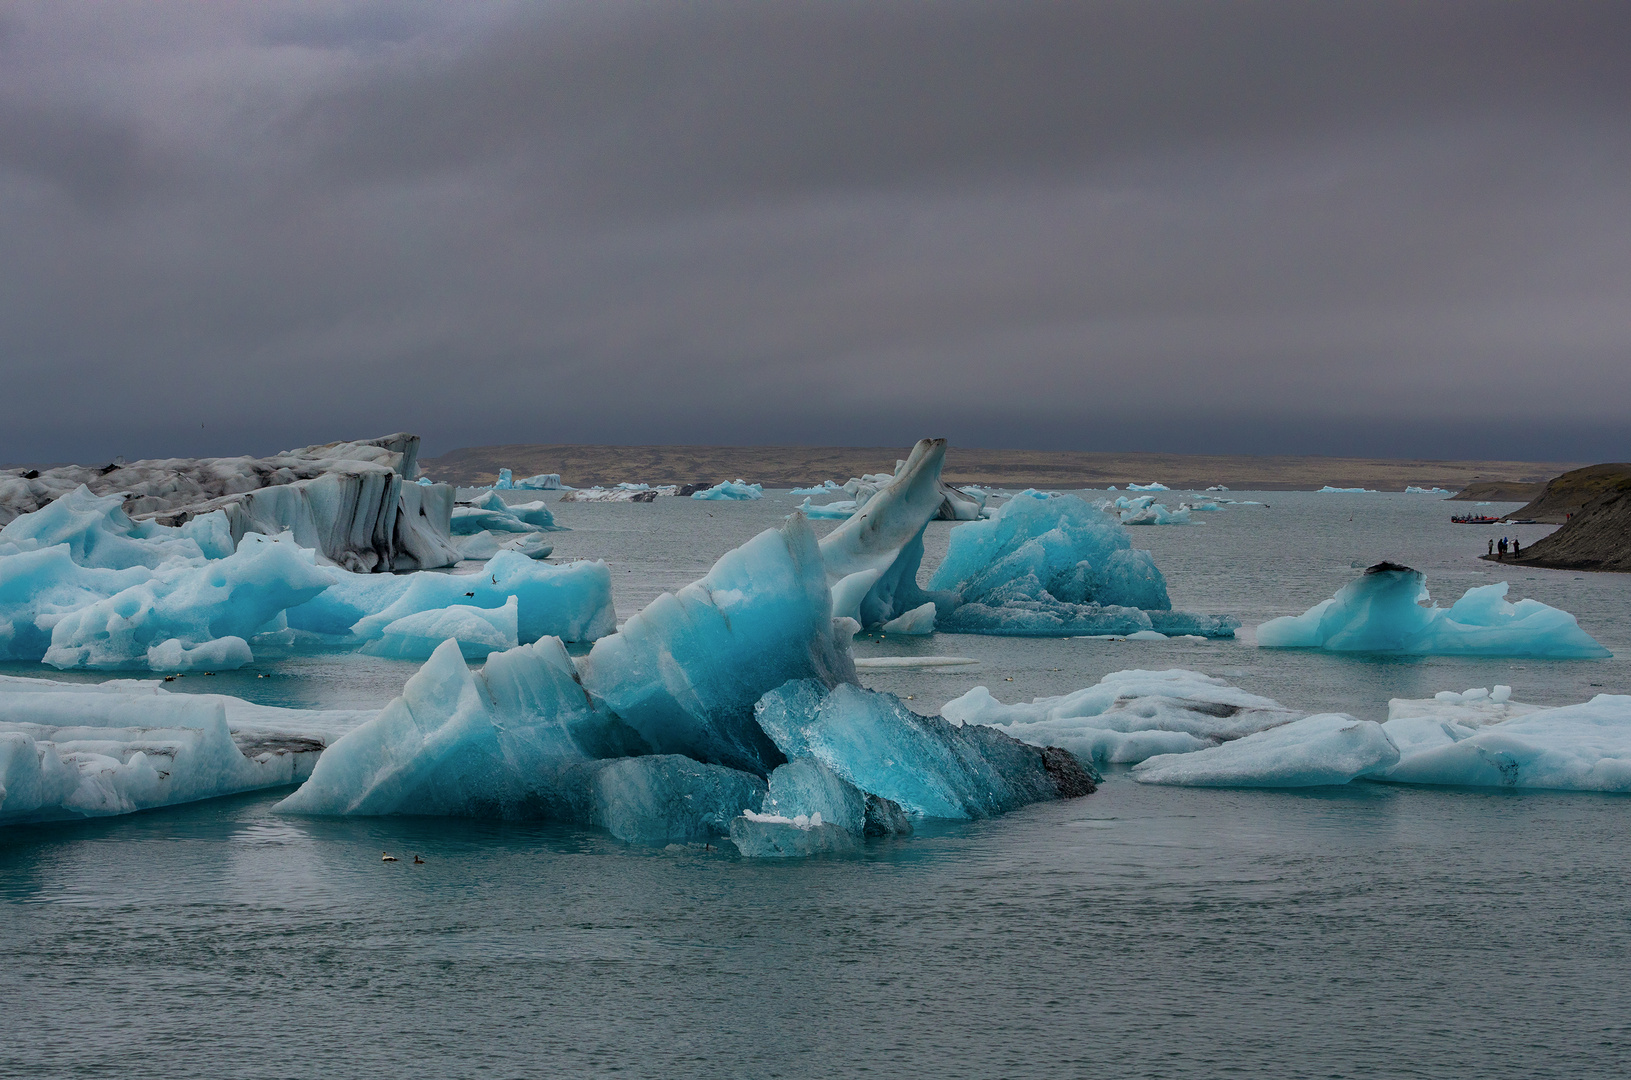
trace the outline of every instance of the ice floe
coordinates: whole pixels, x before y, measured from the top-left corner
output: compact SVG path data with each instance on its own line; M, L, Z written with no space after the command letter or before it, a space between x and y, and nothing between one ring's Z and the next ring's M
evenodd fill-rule
M43 679L0 677L0 824L108 816L296 782L308 775L327 740L373 714L347 711L310 712L266 707L223 696L169 693L156 682L117 680L96 684L66 683Z
M1265 730L1210 748L1187 753L1165 754L1148 758L1133 767L1133 777L1141 782L1190 786L1289 788L1345 784L1354 778L1378 774L1399 762L1401 754L1381 724L1342 714L1318 714Z
M1032 745L1063 747L1083 759L1104 763L1132 764L1154 755L1196 751L1284 724L1302 716L1271 699L1257 696L1202 673L1175 669L1162 671L1128 670L1105 675L1097 685L1059 696L1006 705L995 699L986 686L978 686L941 707L941 716L955 724L985 724Z
M1612 655L1581 628L1572 614L1528 598L1513 604L1506 601L1508 582L1472 587L1450 608L1421 606L1430 599L1422 572L1385 561L1367 568L1362 576L1301 615L1276 618L1256 628L1258 645L1277 648L1310 648L1346 652L1389 652L1422 655L1510 656L1550 658L1602 658Z

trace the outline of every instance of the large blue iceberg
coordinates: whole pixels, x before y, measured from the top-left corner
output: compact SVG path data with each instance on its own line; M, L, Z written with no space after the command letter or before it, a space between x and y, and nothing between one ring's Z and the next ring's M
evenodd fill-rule
M759 484L749 484L739 479L735 481L725 481L703 490L693 492L691 498L695 500L757 500L763 498L763 487Z
M1528 598L1513 604L1504 600L1509 586L1504 582L1470 588L1450 609L1422 606L1429 598L1422 572L1385 561L1368 568L1362 576L1301 615L1281 617L1258 626L1256 635L1259 646L1279 648L1314 648L1338 652L1379 652L1423 655L1502 656L1549 658L1604 658L1612 655L1581 628L1572 614Z
M1172 612L1165 579L1147 551L1133 549L1124 528L1075 496L1025 492L1011 499L989 519L960 525L951 531L947 555L928 583L931 594L954 594L962 603L943 610L937 626L942 631L1029 636L1125 635L1141 631L1230 637L1239 623L1231 617Z

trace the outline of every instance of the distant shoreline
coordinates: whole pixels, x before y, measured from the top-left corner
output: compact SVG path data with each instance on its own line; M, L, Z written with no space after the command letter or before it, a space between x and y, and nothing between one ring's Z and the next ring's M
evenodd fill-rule
M1009 487L1081 488L1159 482L1172 488L1199 489L1219 484L1238 490L1316 490L1322 486L1356 487L1399 492L1409 485L1459 490L1475 483L1536 484L1580 466L1574 462L1442 461L1293 456L1199 455L978 449L953 447L948 450L944 475L949 482ZM496 481L499 468L511 468L514 477L557 472L569 486L628 482L673 483L743 479L773 487L799 486L890 470L910 445L896 447L678 446L636 446L521 444L462 448L418 462L431 479L478 486Z

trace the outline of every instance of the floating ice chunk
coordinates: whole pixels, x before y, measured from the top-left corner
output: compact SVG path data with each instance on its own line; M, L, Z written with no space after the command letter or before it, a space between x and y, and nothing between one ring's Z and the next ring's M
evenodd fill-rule
M921 670L935 670L956 667L978 665L979 661L973 658L949 656L893 656L860 658L855 660L856 670L914 669Z
M1631 696L1604 694L1582 704L1549 709L1490 701L1471 703L1393 701L1385 729L1402 750L1401 761L1375 778L1399 783L1631 793ZM1445 716L1445 707L1460 710L1459 715Z
M1190 511L1188 507L1182 507L1175 511L1168 508L1165 504L1156 503L1145 508L1126 512L1120 515L1120 520L1123 525L1185 525L1192 524L1189 515Z
M653 755L592 762L573 771L584 779L575 795L577 821L606 829L616 837L630 843L659 844L702 841L731 834L731 822L745 811L754 811L761 805L766 783L755 775L714 764L705 764L681 755Z
M1131 483L1127 484L1128 490L1137 491L1167 491L1171 489L1166 486L1158 482L1151 482L1153 483L1141 485L1136 483Z
M1063 747L1081 759L1104 763L1135 763L1153 755L1191 752L1289 723L1301 716L1271 699L1255 695L1198 672L1176 669L1161 671L1129 670L1106 675L1098 684L1057 697L1035 698L1030 703L1002 704L982 685L945 704L940 714L952 723L988 725L1030 745Z
M763 487L759 484L749 484L739 479L733 482L722 482L704 490L693 492L691 498L697 500L755 500L763 498Z
M1231 636L1238 622L1226 617L1172 612L1164 578L1147 551L1133 550L1127 532L1074 495L1054 497L1028 491L1014 497L987 520L957 526L950 532L947 555L929 582L931 593L960 597L961 605L944 605L937 623L940 631L1032 636L1126 635L1151 629L1170 634L1193 633L1209 637Z
M364 615L350 629L350 633L366 641L382 636L387 625L410 614L459 605L486 608L501 608L514 596L518 602L518 631L521 642L531 642L550 635L569 641L592 641L615 630L615 613L612 602L610 570L603 561L586 561L557 565L537 562L518 552L500 550L478 573L468 574L413 574L407 586L383 608ZM306 625L298 612L290 619L290 626Z
M1421 606L1429 597L1421 572L1385 561L1368 568L1363 575L1302 615L1277 618L1258 627L1256 634L1259 646L1282 648L1319 648L1331 651L1393 652L1421 655L1523 656L1553 658L1600 658L1612 655L1579 627L1573 615L1528 598L1512 605L1505 600L1508 582L1472 587L1449 609Z
M1436 487L1425 488L1417 486L1407 486L1404 490L1405 493L1416 494L1435 494L1448 495L1452 493L1448 490L1440 487Z
M393 621L384 627L383 636L366 644L362 651L377 656L404 659L427 659L445 640L454 639L465 659L483 659L493 652L518 646L518 598L512 595L502 607L493 609L459 605L419 612Z
M610 489L597 487L593 488L569 490L562 496L560 502L619 502L648 503L653 502L661 495L674 495L677 490L676 486L653 488L646 485L630 485L626 484Z
M808 517L814 519L844 520L853 516L858 511L858 504L853 500L844 500L822 505L812 505L808 496L798 509Z
M452 510L451 531L453 536L467 536L483 531L499 533L525 533L547 530L554 527L553 516L544 504L540 502L511 507L493 490L467 505L457 506Z
M147 667L154 671L180 672L196 670L232 670L253 662L253 653L247 641L240 637L226 636L189 647L178 639L172 638L149 647L147 654Z
M1133 777L1141 782L1189 786L1222 787L1306 787L1344 784L1357 777L1380 773L1401 760L1399 751L1380 724L1341 714L1317 714L1204 750L1151 757L1133 767Z
M991 728L972 725L959 728L939 718L916 715L893 696L843 684L830 691L812 679L791 682L764 696L755 709L762 729L790 759L812 757L859 790L896 802L907 813L933 818L962 819L989 817L1028 803L1091 793L1097 777L1064 750L1026 746Z
M1209 492L1229 492L1231 489L1223 485L1213 485L1206 488L1205 490Z
M729 832L731 840L743 856L753 858L802 857L823 854L852 854L861 850L859 836L832 823L822 821L819 814L813 817L792 819L779 815L763 815L749 812L731 820Z
M50 646L43 661L59 668L117 669L148 666L151 647L162 645L161 658L171 658L171 638L186 649L227 637L246 639L286 609L314 598L333 582L332 574L314 565L312 551L259 536L247 537L233 556L195 566L164 570L107 598L61 616L52 628Z
M524 490L558 490L562 488L561 474L538 474L515 481L513 485L515 489Z
M572 821L573 783L562 775L568 767L611 752L638 752L644 748L634 736L592 703L579 684L575 667L558 639L549 638L491 657L480 674L470 671L455 641L445 641L407 682L402 694L373 719L345 734L328 748L304 786L277 805L285 812L344 815L415 814L505 817L557 817Z
M508 468L500 468L497 480L493 486L495 490L508 490L513 488L512 474L512 470Z
M828 480L816 486L804 488L795 488L790 491L790 495L825 495L844 490L844 486L832 480Z
M155 572L140 566L117 570L80 566L73 561L68 544L0 556L0 660L39 661L50 646L52 628L61 618L151 579Z
M223 700L207 696L97 690L27 679L8 679L0 691L0 824L114 815L295 782L322 746L298 739L270 745L250 757L241 751L229 729Z
M826 686L855 679L847 636L835 629L822 555L808 523L797 514L778 530L768 530L720 558L705 577L673 594L661 595L614 634L599 641L582 662L584 684L662 753L679 753L764 774L783 760L754 722L753 705L763 694L791 679L815 678Z
M931 601L914 608L891 620L882 624L881 629L884 633L893 633L903 635L925 635L935 632L936 605Z
M1366 489L1362 487L1335 487L1327 485L1319 489L1319 493L1376 493L1375 489Z

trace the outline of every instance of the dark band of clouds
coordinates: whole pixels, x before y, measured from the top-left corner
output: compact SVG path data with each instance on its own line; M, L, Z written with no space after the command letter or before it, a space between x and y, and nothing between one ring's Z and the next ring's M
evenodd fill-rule
M407 427L438 449L493 442L904 443L931 431L971 445L1565 459L1631 456L1631 8L1621 3L874 3L504 4L10 4L0 17L0 371L7 392L0 461L256 451Z

